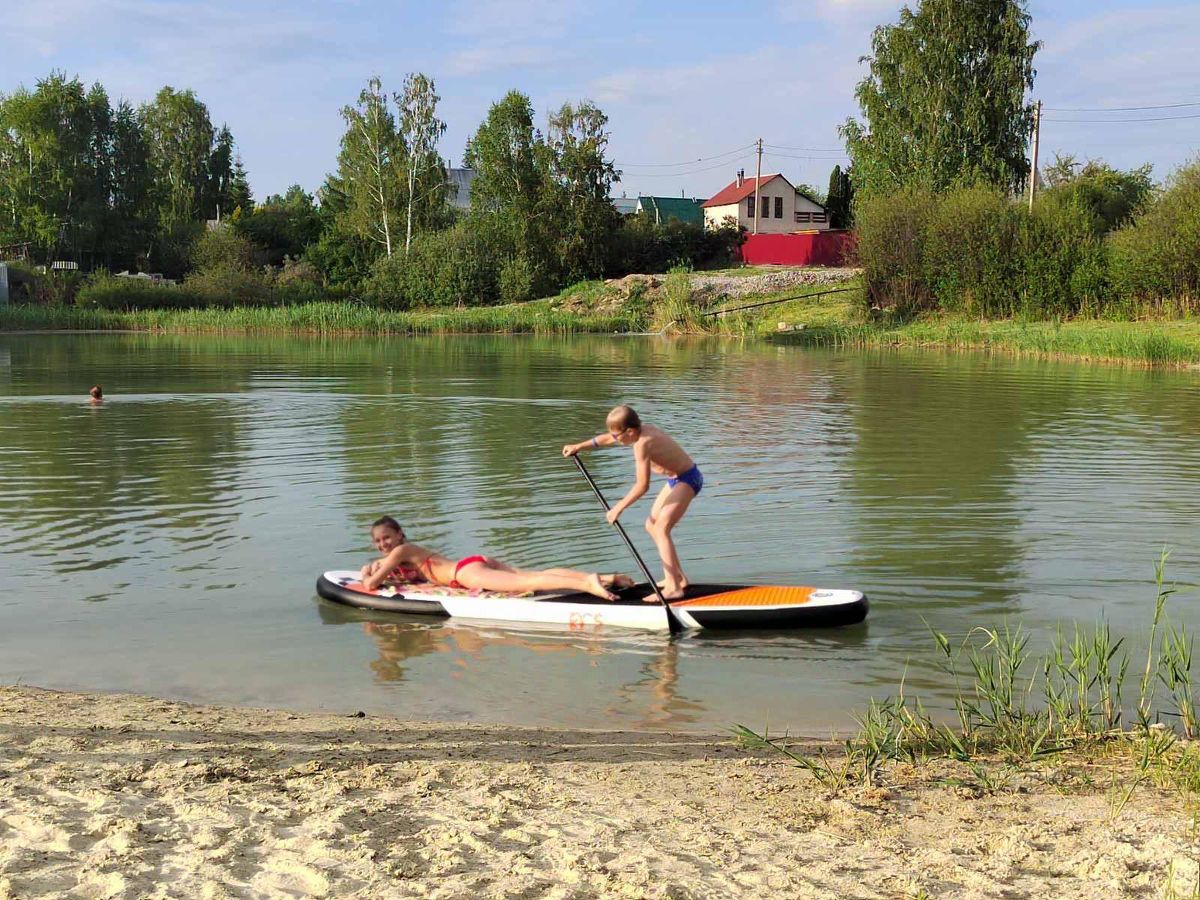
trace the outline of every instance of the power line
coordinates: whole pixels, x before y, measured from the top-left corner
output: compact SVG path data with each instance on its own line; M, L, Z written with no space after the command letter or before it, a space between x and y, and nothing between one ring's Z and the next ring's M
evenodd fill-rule
M632 177L655 178L685 177L690 175L694 175L726 167L752 158L752 153L742 157L726 160L713 166L703 168L685 172L663 173L622 173L621 181L625 180L626 176Z
M804 160L827 161L837 162L840 159L845 159L849 158L847 154L843 153L839 156L832 156L828 157L818 156L806 156L776 153L768 153L765 155L775 158L782 158Z
M805 152L819 152L844 153L844 148L820 148L792 147L780 145L775 145L765 144L764 146L769 148L783 150L789 150Z
M1125 124L1182 120L1200 118L1200 113L1188 115L1123 119L1048 119L1044 120L1058 124Z
M743 152L756 146L755 144L750 144L721 154L674 163L648 164L634 164L617 162L613 164L623 167L640 168L673 168L692 165L696 163L713 160Z
M1200 102L1181 103L1160 105L1121 107L1064 108L1042 107L1048 111L1079 112L1133 111L1139 111L1180 108L1200 106Z

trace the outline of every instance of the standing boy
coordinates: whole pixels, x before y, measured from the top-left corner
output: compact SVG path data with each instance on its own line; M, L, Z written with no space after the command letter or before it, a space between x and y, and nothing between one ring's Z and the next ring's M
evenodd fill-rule
M668 481L659 494L645 523L646 529L655 541L664 567L664 578L660 585L665 599L670 600L683 597L688 584L670 533L703 487L703 476L691 457L669 436L657 427L642 423L637 413L630 406L621 405L613 409L606 418L607 432L582 443L565 445L562 450L564 456L574 455L583 450L616 444L634 447L635 484L622 499L609 510L607 517L609 524L616 523L622 512L646 493L649 487L651 471L668 476Z

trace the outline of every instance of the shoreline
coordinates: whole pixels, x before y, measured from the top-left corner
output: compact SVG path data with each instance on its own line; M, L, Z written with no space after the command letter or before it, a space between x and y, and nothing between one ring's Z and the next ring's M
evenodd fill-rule
M720 736L404 722L387 717L298 713L190 704L139 696L59 692L23 687L0 687L0 899L56 894L96 897L425 896L830 897L1163 896L1169 888L1191 894L1197 879L1194 815L1178 795L1142 785L1115 814L1106 773L1095 760L1055 759L1055 768L1090 767L1096 776L1080 782L1023 774L1001 791L979 790L960 763L891 766L880 785L849 788L835 796L777 754L747 751ZM804 752L840 752L833 742L803 741Z

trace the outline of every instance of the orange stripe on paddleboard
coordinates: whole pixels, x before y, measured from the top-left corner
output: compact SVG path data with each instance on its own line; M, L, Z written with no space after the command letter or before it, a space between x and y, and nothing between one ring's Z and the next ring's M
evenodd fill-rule
M722 606L743 607L797 605L807 602L817 589L813 587L787 586L755 586L693 599L672 602L672 607L705 607Z

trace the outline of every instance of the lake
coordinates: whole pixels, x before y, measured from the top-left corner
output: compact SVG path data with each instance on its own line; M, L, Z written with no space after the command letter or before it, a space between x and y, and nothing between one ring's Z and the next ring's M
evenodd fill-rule
M961 640L976 626L1023 625L1036 653L1059 628L1105 620L1142 655L1155 597L1153 562L1169 547L1168 579L1200 583L1200 374L933 352L813 351L752 341L610 337L300 338L108 334L0 335L0 680L67 689L137 692L195 701L390 714L403 718L609 728L721 729L733 723L813 734L845 730L869 697L918 692L936 710L950 703L928 628ZM838 630L722 636L567 632L431 621L347 610L317 599L313 581L323 569L356 568L372 556L367 525L385 512L403 521L411 539L456 557L482 551L517 565L636 571L588 487L559 448L603 431L606 411L623 401L679 439L705 472L706 487L675 534L689 577L696 581L816 584L865 590L873 603L867 623ZM630 452L609 448L586 457L599 484L614 501L633 480ZM1168 600L1172 621L1200 628L1194 590ZM656 557L641 524L649 498L622 519L653 567ZM99 381L107 402L90 407L86 389Z

